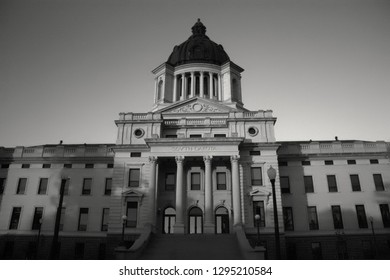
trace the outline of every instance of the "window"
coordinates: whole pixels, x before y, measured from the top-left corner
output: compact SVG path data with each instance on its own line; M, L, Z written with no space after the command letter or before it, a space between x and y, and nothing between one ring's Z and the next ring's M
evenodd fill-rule
M261 167L252 167L251 170L251 184L255 186L259 186L263 185L262 176L262 171Z
M319 242L313 242L312 244L311 242L312 254L313 259L317 260L321 260L322 258L322 254L321 243Z
M379 163L378 159L370 159L370 164L378 164Z
M170 191L176 190L175 189L175 173L166 173L165 176L165 190Z
M347 164L350 165L355 165L356 164L356 160L347 160Z
M253 137L257 135L258 133L258 129L255 127L250 127L248 130L249 135Z
M110 163L108 165L107 163L107 168L111 168L110 169L114 167L114 164Z
M59 230L62 231L64 229L64 225L65 217L66 209L67 208L63 207L61 209L61 214L59 226Z
M359 228L368 228L368 226L366 214L364 205L356 205L356 211L358 222Z
M83 182L82 195L90 195L91 193L92 182L92 178L84 178Z
M137 138L141 138L144 134L145 133L143 129L138 128L138 130L137 128L134 132L135 137Z
M373 174L374 182L376 191L384 191L384 187L383 183L382 176L381 174Z
M333 165L334 164L333 160L325 160L325 165Z
M107 231L108 229L109 212L109 208L103 208L102 216L101 231Z
M253 201L253 214L254 226L256 226L256 221L255 217L257 214L260 215L260 227L265 227L265 216L264 201Z
M62 179L62 183L61 184L65 183L63 184L65 184L64 187L64 195L69 195L69 189L70 179L68 178L66 179Z
M38 193L39 195L43 195L46 194L47 190L48 180L48 178L41 178L40 181L38 189Z
M72 168L72 164L64 164L64 168Z
M190 138L202 138L202 135L200 134L192 134L191 133Z
M166 135L165 138L177 138L177 135L172 135L174 134L170 135Z
M30 164L22 164L22 168L25 169L30 168Z
M313 180L312 176L304 176L304 180L305 192L308 193L313 193L314 191L314 187Z
M202 189L200 187L200 173L191 173L191 190L198 190Z
M9 168L9 164L2 164L1 167L3 169L8 169Z
M384 227L390 227L390 218L389 205L387 204L380 204L380 210L382 217L382 219Z
M24 194L25 192L27 182L27 178L19 178L19 180L16 194Z
M335 175L327 175L327 179L329 192L336 192L338 191L337 186L336 178Z
M308 216L309 228L311 230L317 230L319 229L317 213L316 206L308 206L307 208L308 212Z
M281 190L282 193L290 193L290 190L289 177L285 176L281 176L280 178Z
M85 164L85 168L91 169L89 168L94 168L94 164L88 163L90 164Z
M76 244L75 242L75 259L78 260L84 259L84 253L85 245L86 244L77 242Z
M127 218L126 223L126 227L136 227L137 225L137 219L138 207L138 203L136 202L127 202L127 209L126 214Z
M139 187L140 173L140 169L130 169L129 172L129 187Z
M260 151L249 151L249 154L252 156L260 156L261 155Z
M130 155L130 157L141 157L141 152L131 152Z
M224 172L217 172L217 190L225 190L227 189L226 180L226 173Z
M294 230L293 213L292 207L283 207L283 212L284 224L285 230L289 230L292 231Z
M21 207L13 207L12 216L11 214L11 219L9 227L10 230L19 228L18 227L18 225L21 213Z
M87 230L88 216L89 209L87 208L80 208L79 216L78 227L78 231L85 231Z
M341 207L339 206L331 206L333 219L334 224L334 228L337 229L343 229L343 222L342 218Z
M43 163L42 168L47 169L47 168L51 168L51 164L44 164Z
M217 138L226 138L226 134L214 134L214 137Z
M32 230L38 230L40 229L42 220L41 221L43 214L43 207L35 207L34 215L33 220L32 226Z
M352 189L354 192L357 191L361 191L360 181L359 180L359 176L354 174L355 175L350 175L351 185L352 185Z
M311 163L310 161L302 161L302 165L304 166L308 166L312 164Z
M112 183L112 178L106 178L105 185L104 195L111 195Z
M6 178L0 178L0 195L3 194L5 187L6 182Z
M278 164L280 166L288 166L288 162L284 161L279 161Z

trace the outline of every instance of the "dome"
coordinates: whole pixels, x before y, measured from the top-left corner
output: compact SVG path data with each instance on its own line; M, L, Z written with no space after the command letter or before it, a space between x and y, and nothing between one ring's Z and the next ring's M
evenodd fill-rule
M222 46L210 40L208 36L205 35L207 29L199 19L192 28L193 35L189 37L186 41L179 45L174 47L173 51L169 57L167 63L173 66L176 66L184 64L200 62L201 63L208 63L212 64L221 65L231 60L224 50Z

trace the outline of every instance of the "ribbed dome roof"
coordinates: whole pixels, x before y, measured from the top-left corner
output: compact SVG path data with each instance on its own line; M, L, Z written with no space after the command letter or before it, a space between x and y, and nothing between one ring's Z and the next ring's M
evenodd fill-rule
M228 55L224 50L222 46L210 40L208 36L205 35L206 31L206 27L200 22L200 18L192 28L193 35L189 37L186 41L179 45L174 47L173 51L169 57L167 63L174 66L185 64L198 62L214 64L221 65L230 60Z

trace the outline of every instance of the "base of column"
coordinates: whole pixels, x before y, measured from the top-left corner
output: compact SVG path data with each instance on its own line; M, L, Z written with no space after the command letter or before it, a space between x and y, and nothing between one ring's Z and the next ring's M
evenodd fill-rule
M204 232L204 233L209 234L214 234L215 232L215 225L211 223L205 223L203 228Z
M173 225L174 233L175 234L183 234L185 233L185 229L184 224L181 224L175 223L174 227Z

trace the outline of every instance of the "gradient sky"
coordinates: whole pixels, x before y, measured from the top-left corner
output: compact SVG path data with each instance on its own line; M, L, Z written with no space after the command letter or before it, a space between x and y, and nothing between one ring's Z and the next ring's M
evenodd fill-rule
M272 109L278 119L275 127L277 140L332 140L337 135L339 139L380 140L390 141L389 121L390 117L390 0L202 0L144 0L140 1L110 0L0 0L0 146L56 144L62 139L65 144L78 143L114 143L116 135L115 120L120 112L146 112L152 108L154 85L153 69L167 60L174 46L183 42L191 35L191 28L199 17L207 28L207 35L214 41L223 45L231 60L246 70L242 74L243 103L249 110Z

